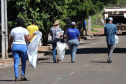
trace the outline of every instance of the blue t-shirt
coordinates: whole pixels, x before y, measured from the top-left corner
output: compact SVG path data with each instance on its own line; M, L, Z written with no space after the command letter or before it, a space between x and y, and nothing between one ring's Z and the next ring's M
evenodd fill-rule
M86 27L86 21L85 21L83 23Z
M80 36L79 30L76 28L69 28L67 31L68 40L74 39L78 39L78 36Z
M113 45L115 42L115 34L117 34L117 29L116 25L112 23L109 23L105 25L104 29L104 33L106 36L106 41L108 45Z

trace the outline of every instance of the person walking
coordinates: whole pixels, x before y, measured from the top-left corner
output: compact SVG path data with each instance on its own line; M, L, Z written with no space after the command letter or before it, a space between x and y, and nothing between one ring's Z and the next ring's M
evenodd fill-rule
M66 42L68 43L71 55L71 62L74 63L75 63L75 60L77 48L79 44L80 38L80 34L78 29L74 27L76 26L75 22L72 22L71 25L71 29L70 27L67 31Z
M18 76L19 78L18 71L18 67L20 59L21 56L22 69L21 67L21 80L27 80L27 78L25 78L25 73L26 63L27 53L27 49L26 42L25 41L29 42L33 37L35 34L34 32L30 37L28 35L29 33L27 29L23 28L25 22L24 21L22 18L18 18L17 21L17 27L13 28L11 31L9 43L8 48L8 52L11 51L12 51L13 59L14 59L14 69L15 77L15 81L18 81L19 80ZM11 49L11 44L12 46L12 50ZM13 46L12 44L13 42Z
M56 63L57 62L56 55L56 50L57 42L61 41L61 39L57 37L57 32L62 32L61 31L61 27L60 29L59 22L60 21L56 20L53 25L53 28L52 26L50 30L50 34L52 37L52 44L53 50L52 48L53 58L53 63ZM60 33L60 37L63 35Z
M114 50L116 45L115 42L115 36L117 33L117 29L116 25L111 22L113 22L113 18L111 17L109 17L108 20L109 22L105 25L104 29L104 33L106 37L107 46L108 50L108 57L107 61L108 63L112 63L111 56L112 58L113 50Z
M82 32L81 32L83 36L83 31L85 31L85 35L87 35L86 23L85 18L82 25L83 27Z
M39 31L39 29L37 25L36 24L36 20L34 19L32 19L32 25L29 25L27 28L27 29L29 32L29 36L31 36L35 31ZM29 43L28 44L33 40L31 39Z

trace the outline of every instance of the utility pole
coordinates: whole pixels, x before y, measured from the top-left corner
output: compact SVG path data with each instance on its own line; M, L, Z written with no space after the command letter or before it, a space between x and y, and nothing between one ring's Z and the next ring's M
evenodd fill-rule
M88 32L90 35L91 31L91 16L89 16L88 19Z
M7 53L8 45L8 33L7 20L7 0L1 0L1 46L2 54L2 58L3 60L8 58L8 51Z

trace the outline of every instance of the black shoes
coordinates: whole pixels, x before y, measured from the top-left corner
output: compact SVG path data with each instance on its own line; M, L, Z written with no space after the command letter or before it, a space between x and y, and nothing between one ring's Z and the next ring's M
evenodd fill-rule
M25 78L24 74L23 76L22 74L20 79L26 81L28 79L26 78Z
M73 63L75 63L75 61L70 61Z
M15 81L18 82L19 81L18 77L15 77Z
M112 63L112 60L107 60L107 63Z
M55 61L53 61L53 63L58 63Z
M22 81L26 81L27 79L27 77L26 79L24 75L21 75L20 81L21 80ZM15 77L15 81L18 82L19 80L19 78L17 77Z

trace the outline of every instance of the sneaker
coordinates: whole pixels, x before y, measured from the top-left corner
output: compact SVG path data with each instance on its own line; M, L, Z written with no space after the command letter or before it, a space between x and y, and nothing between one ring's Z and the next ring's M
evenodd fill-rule
M55 61L53 61L53 63L58 63Z
M19 79L23 80L27 80L27 77L26 79L24 75L21 75L21 78Z
M107 60L107 63L112 63L112 60Z
M75 63L75 61L70 61L73 63Z
M19 81L18 77L15 77L15 81L18 82Z

